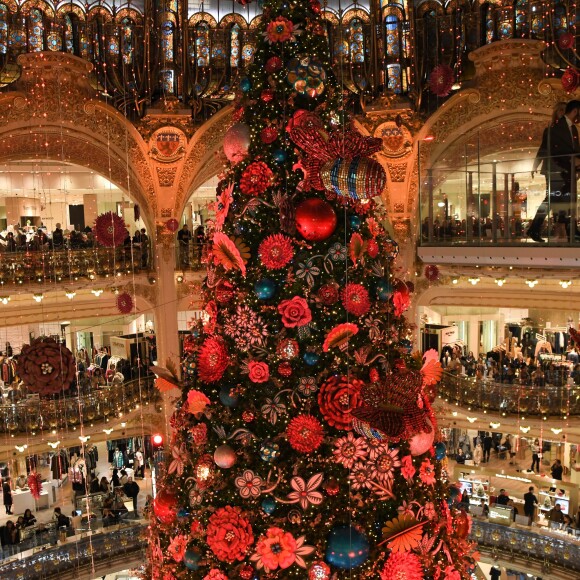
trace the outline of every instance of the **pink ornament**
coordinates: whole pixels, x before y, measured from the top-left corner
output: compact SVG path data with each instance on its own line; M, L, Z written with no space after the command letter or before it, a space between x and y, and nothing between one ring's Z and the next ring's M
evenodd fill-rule
M432 431L428 433L420 433L413 436L409 441L410 451L412 456L417 456L421 455L425 453L432 447L434 440L434 430L430 430Z
M227 131L224 138L223 149L226 156L229 161L234 164L238 163L246 157L250 144L250 128L244 123L236 123Z

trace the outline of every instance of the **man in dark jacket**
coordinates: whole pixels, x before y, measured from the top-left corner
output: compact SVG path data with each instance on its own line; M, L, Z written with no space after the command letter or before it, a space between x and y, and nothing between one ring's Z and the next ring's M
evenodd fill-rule
M137 519L137 509L138 495L140 491L140 488L136 481L134 481L132 477L129 476L126 483L123 486L123 491L126 496L132 499L133 503L133 517Z

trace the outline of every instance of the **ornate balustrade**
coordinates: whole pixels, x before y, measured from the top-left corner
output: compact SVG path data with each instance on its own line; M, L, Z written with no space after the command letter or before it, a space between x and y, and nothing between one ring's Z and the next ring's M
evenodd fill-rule
M493 556L504 556L511 560L520 559L527 561L532 561L541 564L548 578L551 567L565 568L570 573L570 578L580 576L580 542L572 540L573 536L549 532L545 534L519 528L514 528L479 520L473 519L470 537L477 542L481 551L490 551Z
M82 419L85 424L102 421L133 411L137 405L142 406L159 401L159 393L154 386L154 375L113 386L93 389L90 393L72 397L61 397L51 400L30 398L12 403L10 392L5 392L3 400L0 404L0 431L15 434L22 432L33 434L43 430L54 430L79 425Z
M519 384L516 380L513 384L505 383L500 383L444 373L438 391L439 396L447 402L470 409L492 411L507 415L512 414L549 416L575 416L580 415L580 386L554 386L550 385L539 387Z

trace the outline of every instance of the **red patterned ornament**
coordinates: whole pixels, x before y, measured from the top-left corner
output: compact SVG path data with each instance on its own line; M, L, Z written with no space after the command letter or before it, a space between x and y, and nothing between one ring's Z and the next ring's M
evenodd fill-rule
M240 569L238 573L241 580L251 580L254 576L254 569L252 566L246 565Z
M368 256L372 258L376 258L379 252L379 246L375 239L371 239L367 241L366 246L366 252Z
M306 240L316 242L325 240L333 234L337 225L337 216L332 206L327 202L319 198L310 198L300 203L296 209L296 225L299 232Z
M452 68L444 63L434 68L429 77L429 87L432 93L439 97L443 97L448 96L452 88L454 81L454 73Z
M281 70L283 66L283 62L281 58L277 56L272 56L266 61L265 68L266 72L271 73L277 72L277 71Z
M304 414L300 414L290 421L286 430L286 437L291 447L295 450L302 453L310 453L316 450L322 443L324 439L324 431L319 421L313 416Z
M437 281L439 278L439 273L440 275L439 268L435 265L429 265L425 267L425 278L431 282Z
M109 211L98 216L95 221L94 228L95 236L99 244L106 247L116 247L122 245L127 235L127 228L123 218L114 212Z
M31 494L35 499L39 499L42 489L42 478L39 473L31 472L28 476L27 481Z
M278 137L278 131L274 126L264 127L260 133L260 138L264 144L270 144L274 142Z
M126 292L119 294L116 299L116 303L117 309L121 314L128 314L132 312L134 307L134 303L132 298L130 294Z
M281 376L286 377L290 377L292 374L292 367L290 363L288 362L283 362L279 364L278 368L278 372Z
M264 89L261 93L260 97L263 102L266 103L272 102L275 96L275 91L272 89Z
M300 351L298 342L293 339L285 338L280 340L277 346L277 355L281 358L287 360L291 360L297 357Z
M308 575L308 580L328 580L330 577L330 567L323 561L316 561L311 564Z
M240 190L243 194L253 196L258 196L265 192L267 188L271 186L273 182L273 173L266 163L260 161L256 161L249 164L242 173L239 185Z
M568 68L564 73L561 80L563 89L567 92L571 93L575 91L578 87L579 83L579 76L577 72L572 68Z
M204 382L210 383L219 381L227 369L229 362L229 355L226 347L223 342L219 339L211 337L205 340L200 349L198 360L198 367L199 379Z
M338 482L336 478L333 477L326 481L323 487L325 491L328 496L333 497L337 495L340 491L340 487Z
M321 303L328 306L335 304L339 300L339 295L338 284L331 284L322 285L319 289L317 295Z
M558 41L558 45L561 50L567 50L573 47L574 43L574 35L569 32L564 32L559 36Z
M247 423L248 423L252 422L255 418L255 416L253 412L251 411L244 411L242 414L242 419Z
M233 299L235 295L235 291L233 285L227 281L222 280L218 283L216 288L215 295L217 302L221 304L227 304Z
M174 493L162 488L154 499L153 506L153 510L155 515L161 523L169 525L175 521L177 516L177 498Z
M173 233L177 231L179 228L179 222L176 218L171 218L165 222L165 226L167 230Z

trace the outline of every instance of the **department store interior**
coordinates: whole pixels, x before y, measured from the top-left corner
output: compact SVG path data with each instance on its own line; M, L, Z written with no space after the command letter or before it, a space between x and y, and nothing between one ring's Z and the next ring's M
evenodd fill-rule
M235 88L251 58L261 4L155 2L153 14L142 1L123 5L0 1L0 461L4 506L0 514L0 578L38 578L39 570L69 578L135 579L144 554L143 533L156 489L156 471L171 433L169 422L176 392L160 393L150 366L181 365L192 322L204 316L199 298L207 248L206 224L214 218L215 190L224 165L223 144L231 119ZM573 2L386 1L379 3L325 4L326 33L346 90L356 96L353 112L359 131L384 140L377 157L388 178L381 202L387 211L389 231L400 247L396 274L415 284L410 313L414 349L437 350L444 372L435 405L446 446L447 476L459 489L458 501L473 515L472 538L478 542L482 558L473 578L563 580L580 576L580 347L571 331L580 327L580 247L574 233L579 212L575 200L565 209L566 221L549 211L538 242L526 235L546 193L546 182L533 163L556 104L580 97L576 52L557 39L576 35L577 7ZM72 352L76 372L67 391L29 388L18 375L18 360L26 347L44 336ZM449 67L454 75L447 95L429 90L428 76L437 64ZM108 225L100 217L124 222L123 242L112 248L98 243ZM157 23L164 40L144 35L146 17ZM372 27L382 30L379 50L370 47ZM562 84L568 70L576 71L576 86ZM530 511L524 497L532 489L537 500ZM156 62L151 80L144 53ZM75 557L62 555L76 545ZM179 37L180 26L191 34Z

